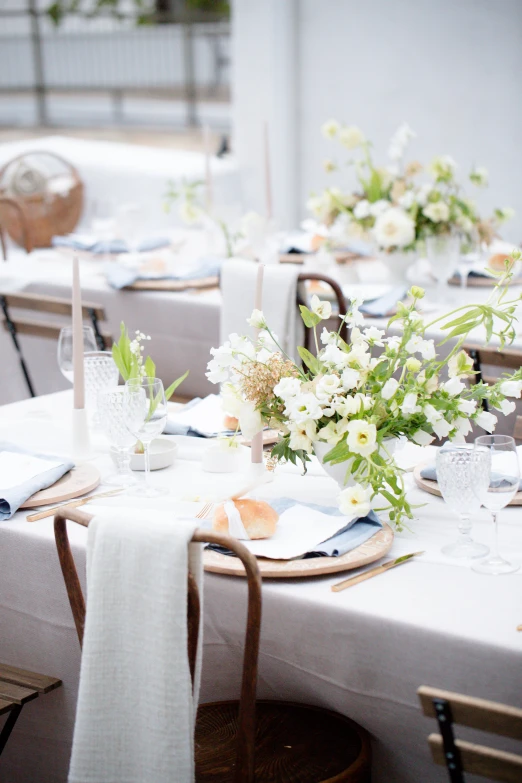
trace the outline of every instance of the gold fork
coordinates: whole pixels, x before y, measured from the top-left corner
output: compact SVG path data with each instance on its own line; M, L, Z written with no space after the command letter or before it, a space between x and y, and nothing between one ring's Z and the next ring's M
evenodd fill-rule
M195 516L195 518L202 519L206 519L210 513L213 507L213 502L207 502L202 508Z

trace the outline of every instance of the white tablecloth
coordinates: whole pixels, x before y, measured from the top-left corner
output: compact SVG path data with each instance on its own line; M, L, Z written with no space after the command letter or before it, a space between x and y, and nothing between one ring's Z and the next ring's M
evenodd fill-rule
M522 706L522 636L515 628L522 620L522 573L496 578L475 574L467 565L441 556L439 547L456 536L455 522L441 500L411 489L411 502L422 503L410 531L396 536L390 555L425 550L423 557L344 592L333 594L329 587L343 576L264 582L259 689L259 697L292 699L332 708L352 717L372 733L374 754L374 783L434 783L446 780L446 771L432 767L425 739L434 724L421 717L416 695L418 685L427 684ZM0 526L0 660L62 678L65 687L26 707L3 755L0 778L11 783L64 783L66 776L77 690L80 653L57 559L50 519L29 525L22 512ZM207 574L206 581L202 700L237 697L244 627L245 585L241 579ZM263 491L267 497L286 496L331 503L337 491L334 482L315 464L306 478L292 467L286 468ZM170 486L173 498L187 499L205 493L208 479L194 458L202 441L180 441L180 458L171 469L153 474L153 480ZM33 425L36 431L49 416L61 411L63 423L72 399L67 392L0 408L0 432ZM501 543L504 554L522 559L522 529L519 509L513 508L501 513ZM84 571L86 530L70 525L70 534L81 575ZM491 544L493 526L484 510L478 516L474 532L477 539ZM105 476L110 468L107 454L102 452L96 462ZM224 491L237 477L218 477ZM57 429L49 444L56 447Z

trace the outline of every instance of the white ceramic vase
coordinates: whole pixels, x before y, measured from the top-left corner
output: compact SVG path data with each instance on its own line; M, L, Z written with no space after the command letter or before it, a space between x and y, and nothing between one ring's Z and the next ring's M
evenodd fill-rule
M388 274L388 282L395 284L402 284L409 285L410 282L407 274L408 270L417 259L417 255L415 251L395 251L388 253L380 250L379 258L386 266Z
M324 469L337 483L341 489L348 487L354 486L356 482L349 471L353 462L353 458L341 463L332 465L330 462L324 462L324 457L330 452L333 447L329 444L322 441L314 441L313 444L315 453ZM386 438L383 443L385 450L380 446L379 453L384 459L393 455L398 443L398 438Z

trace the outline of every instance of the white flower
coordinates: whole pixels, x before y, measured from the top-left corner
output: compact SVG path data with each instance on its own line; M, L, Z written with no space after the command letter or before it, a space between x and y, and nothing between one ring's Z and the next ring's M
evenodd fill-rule
M404 247L411 244L414 240L415 236L415 226L412 218L401 209L397 207L392 207L377 218L373 229L376 240L380 247L385 248L400 247Z
M436 179L448 180L452 178L455 169L457 165L453 158L447 154L434 158L429 167L432 174Z
M318 296L314 294L311 298L311 311L318 316L323 320L326 320L330 318L332 313L332 306L330 302L325 301L321 301Z
M336 345L338 340L338 335L334 332L330 332L323 326L323 330L320 336L320 341L325 345Z
M250 440L258 433L262 431L263 427L263 422L260 412L256 410L253 402L249 401L245 401L240 408L238 417L239 421L239 426L243 435L249 440Z
M516 407L516 403L508 400L503 400L495 407L502 412L503 415L508 415L515 411Z
M247 323L251 326L258 329L262 329L266 328L266 321L263 312L257 309L254 309L251 314L250 318L247 319Z
M371 212L371 208L369 200L363 199L357 203L353 210L354 217L359 220L365 219L370 216Z
M363 335L364 339L373 344L379 346L383 346L382 340L385 334L385 332L373 326L372 326L364 330ZM352 336L352 342L353 340L353 334Z
M224 383L221 389L221 405L224 412L231 416L238 418L240 413L243 402L235 386L229 383Z
M420 206L424 206L427 204L428 198L432 191L432 184L426 183L420 187L415 196L415 200Z
M388 347L390 351L396 351L399 349L401 342L401 338L397 336L391 336L393 337L386 338L385 342L386 342Z
M471 172L469 176L472 183L480 187L484 187L488 185L488 180L489 174L487 169L483 167L475 167Z
M224 367L217 361L217 360L213 359L208 362L206 376L211 383L217 384L225 382L229 379L229 371Z
M457 217L455 221L456 225L460 228L466 233L470 233L473 228L473 222L470 218L462 214Z
M323 412L320 403L314 394L307 392L298 395L290 399L287 403L286 410L291 421L301 423L310 419L317 419L321 418Z
M445 391L452 397L456 396L462 392L465 388L465 384L460 381L458 377L454 377L444 383L443 383L441 388Z
M433 405L429 404L425 404L422 410L424 415L429 423L433 425L436 422L442 420L442 413L436 410Z
M423 210L423 214L434 222L446 222L449 218L449 207L444 201L438 201L428 204Z
M370 209L370 214L375 217L377 217L387 211L391 206L390 202L383 199L381 199L371 204Z
M475 400L460 400L458 404L458 408L459 412L463 413L468 416L472 415L476 411L477 403Z
M350 126L344 127L339 131L339 141L348 149L353 149L363 144L366 140L362 131L356 126Z
M504 396L517 398L521 398L522 385L522 381L511 380L502 382L500 386L500 391Z
M407 210L411 208L415 202L415 196L414 191L410 189L405 192L403 196L401 196L398 200L399 205L404 209Z
M423 430L418 430L411 436L414 442L421 446L428 446L433 442L434 438Z
M371 509L371 495L372 491L371 487L364 487L360 484L355 484L355 486L342 490L338 497L338 505L342 513L351 518L357 518L366 516Z
M468 418L458 417L453 423L453 425L461 436L466 437L472 429L472 426Z
M420 335L414 334L405 345L405 349L409 354L420 353L426 361L435 358L436 354L434 342L433 340L424 340Z
M341 380L343 388L347 391L356 388L361 378L360 372L353 368L347 368L343 370L341 376Z
M325 364L332 365L336 368L342 368L348 365L349 359L348 354L340 349L339 347L333 344L328 344L322 351L320 357L321 361Z
M318 399L322 401L330 399L338 390L341 383L340 379L337 375L329 374L331 375L326 375L319 379L316 386L316 395Z
M394 378L390 378L383 386L381 391L381 395L383 399L388 400L392 398L395 394L399 386L399 382Z
M340 128L340 124L334 119L330 119L324 123L321 127L321 131L324 137L328 139L333 139L336 135Z
M370 423L362 419L349 421L346 428L348 433L347 442L349 450L353 453L360 454L363 456L367 456L373 452L377 447L376 436L377 431L375 424Z
M508 221L512 219L515 214L515 210L510 207L500 208L495 210L495 214L499 222L503 223Z
M454 425L446 421L442 418L438 419L440 420L435 421L432 425L433 430L439 439L441 439L448 436L452 429L454 429Z
M291 398L294 397L300 393L301 383L298 378L290 377L283 377L273 389L275 395L286 401Z
M457 353L451 356L448 362L448 374L450 378L469 375L473 369L473 360L463 349Z
M485 430L490 433L494 431L496 424L498 420L494 414L484 411L480 411L474 418L474 419L478 425Z
M417 394L411 392L405 395L402 405L400 406L402 414L405 416L409 416L420 411L421 409L417 402Z
M318 439L326 442L333 446L337 444L341 438L341 435L338 433L336 425L334 422L330 422L324 427L319 430L317 435Z
M315 421L309 420L298 423L290 423L289 426L290 433L289 446L294 450L303 450L307 452L311 452L313 447L312 442L317 437L317 429Z
M391 160L397 161L402 159L406 147L411 139L415 138L416 134L405 121L397 129L390 141L390 147L389 145L388 155Z

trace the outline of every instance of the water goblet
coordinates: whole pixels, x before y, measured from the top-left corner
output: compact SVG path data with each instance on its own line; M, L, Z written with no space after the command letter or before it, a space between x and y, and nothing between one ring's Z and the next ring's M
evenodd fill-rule
M104 483L114 486L125 487L134 486L137 482L130 469L130 462L131 458L130 451L137 440L129 431L125 424L124 411L124 404L125 386L118 386L114 388L103 388L98 391L97 398L97 409L101 427L113 450L117 469L115 473L104 479Z
M125 385L124 406L124 417L127 428L143 446L145 467L144 485L136 489L135 493L149 498L167 494L167 489L150 487L150 444L155 437L163 432L167 419L167 405L163 385L161 379L144 377L127 380Z
M494 525L494 545L492 555L481 562L472 564L472 569L482 574L497 575L512 573L518 570L521 565L517 562L511 562L503 558L499 553L498 540L498 517L500 510L508 505L519 489L520 477L520 470L518 456L514 439L510 436L502 435L488 435L478 437L475 441L475 451L489 451L491 458L491 471L488 485L481 495L481 502L491 513Z
M456 542L445 545L440 551L447 556L459 558L473 558L485 556L489 551L488 547L473 540L470 534L472 527L471 517L479 510L481 503L481 495L489 484L490 470L490 455L488 451L476 451L471 444L453 444L445 446L437 452L436 462L438 486L446 503L459 520L458 525L459 537Z
M72 326L62 327L59 337L57 352L58 365L62 373L67 380L72 383L74 378L73 351L73 330ZM84 353L97 351L97 346L94 332L91 326L83 326L83 339Z

